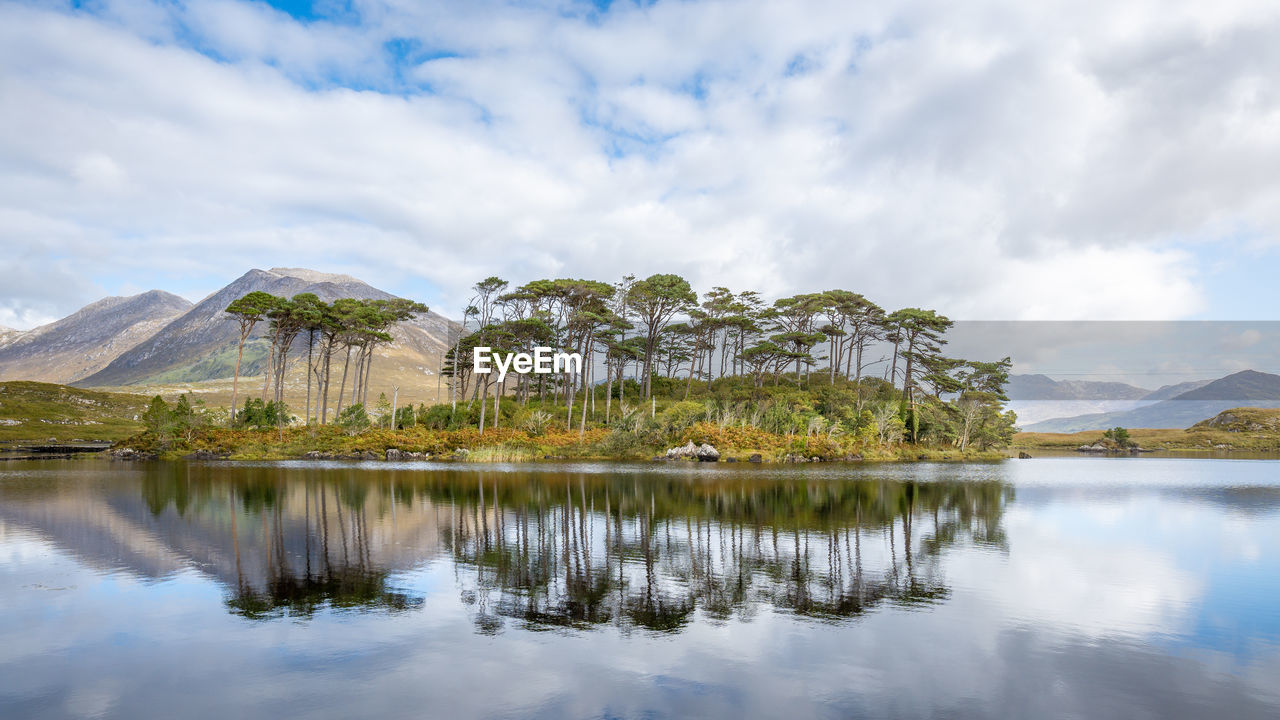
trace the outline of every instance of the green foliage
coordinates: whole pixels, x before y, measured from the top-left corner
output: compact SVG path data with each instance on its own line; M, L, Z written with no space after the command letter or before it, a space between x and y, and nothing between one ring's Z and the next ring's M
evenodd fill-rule
M391 414L392 410L391 403L385 392L381 392L378 397L375 404L371 419L375 421L378 426L384 428L389 428L391 424Z
M192 403L189 393L180 396L171 413L171 419L175 430L188 442L200 431L213 424L210 415L206 409L203 400L196 400Z
M394 429L400 429L412 427L416 424L416 414L414 410L411 406L397 408L395 415L396 415Z
M661 431L669 435L677 435L706 417L706 409L704 403L692 401L681 401L667 408L657 415L658 426Z
M448 404L438 404L428 407L420 406L417 412L417 425L430 429L441 430L454 428L452 407Z
M349 434L357 434L369 429L372 423L362 403L357 403L346 407L338 414L335 423Z
M246 400L243 408L235 416L235 426L242 428L269 429L289 424L290 419L287 405L283 402L277 403L274 399L264 403L260 398L251 398Z
M1136 443L1132 441L1128 430L1122 427L1117 426L1104 432L1103 437L1113 441L1121 448L1127 449L1136 446Z
M173 415L168 405L161 396L155 395L141 418L146 431L154 435L162 441L168 438L175 428Z
M633 432L615 429L606 436L598 445L598 452L606 457L617 458L625 458L642 457L648 454L649 449L642 437Z
M624 402L619 408L617 418L613 423L613 427L618 430L623 432L636 433L643 427L645 419L645 410L639 406L629 404Z

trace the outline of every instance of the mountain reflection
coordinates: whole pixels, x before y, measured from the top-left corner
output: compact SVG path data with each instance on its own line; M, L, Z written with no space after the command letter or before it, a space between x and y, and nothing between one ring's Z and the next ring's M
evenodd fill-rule
M822 622L843 622L883 605L928 606L950 596L942 566L943 549L962 542L1006 549L1000 518L1013 489L997 481L907 482L721 469L687 471L541 467L507 470L461 466L402 469L304 464L261 466L174 463L139 466L129 473L106 469L92 482L80 478L6 492L0 507L4 521L35 530L86 564L157 579L191 568L212 577L224 588L226 609L245 618L307 617L324 608L386 612L422 611L425 595L412 589L412 570L426 563L449 562L478 633L497 633L509 624L533 630L605 626L677 633L696 617L714 623L771 609Z

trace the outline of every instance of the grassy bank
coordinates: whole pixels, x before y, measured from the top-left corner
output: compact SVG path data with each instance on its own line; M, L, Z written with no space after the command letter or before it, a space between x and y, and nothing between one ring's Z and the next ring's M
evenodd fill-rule
M150 398L137 395L94 391L47 383L20 381L0 381L0 442L11 443L22 441L59 442L84 441L115 441L139 432L144 426L140 420Z
M1233 451L1262 452L1280 452L1280 409L1236 408L1201 422L1188 429L1128 429L1129 437L1144 449L1189 452ZM1102 438L1102 431L1095 430L1072 433L1019 433L1014 436L1011 450L1074 450L1082 445L1092 444Z
M474 428L441 430L419 427L396 430L374 429L352 434L334 426L292 427L276 430L262 430L209 428L162 438L150 432L139 433L120 442L116 446L164 458L180 458L195 454L245 460L306 458L385 458L389 449L408 457L504 462L550 459L648 459L664 454L667 448L690 442L711 444L719 450L722 463L732 458L744 462L757 454L763 462L866 460L990 460L1006 457L1004 452L933 448L908 444L884 445L826 438L783 435L741 428L726 429L700 422L678 434L663 438L603 428L588 429L583 433L554 428L538 434L511 428L488 429L482 434Z

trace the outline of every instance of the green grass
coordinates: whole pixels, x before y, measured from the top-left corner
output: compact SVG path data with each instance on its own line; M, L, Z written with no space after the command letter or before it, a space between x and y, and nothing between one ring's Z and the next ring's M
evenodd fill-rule
M230 378L234 375L239 344L232 343L217 350L194 363L155 374L133 384L138 385L155 385L199 382L214 379ZM269 345L265 339L253 338L246 343L240 369L242 377L260 374L266 363Z
M1143 448L1155 450L1192 451L1230 450L1256 452L1280 452L1280 409L1236 408L1201 422L1188 429L1129 429L1130 437ZM1101 439L1104 431L1092 430L1072 433L1020 433L1014 436L1011 448L1015 450L1036 449L1073 450L1082 445L1091 444Z
M142 430L142 424L138 419L145 410L148 400L145 396L85 390L54 384L24 381L0 381L0 442L43 441L66 442L76 440L116 441Z

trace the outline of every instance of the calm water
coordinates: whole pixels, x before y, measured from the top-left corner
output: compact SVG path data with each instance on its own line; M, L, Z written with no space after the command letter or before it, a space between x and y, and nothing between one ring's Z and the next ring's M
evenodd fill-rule
M1280 717L1280 462L1253 460L1046 458L997 464L770 467L633 465L123 464L92 460L5 463L0 469L0 717L248 718L263 717L1124 717Z

